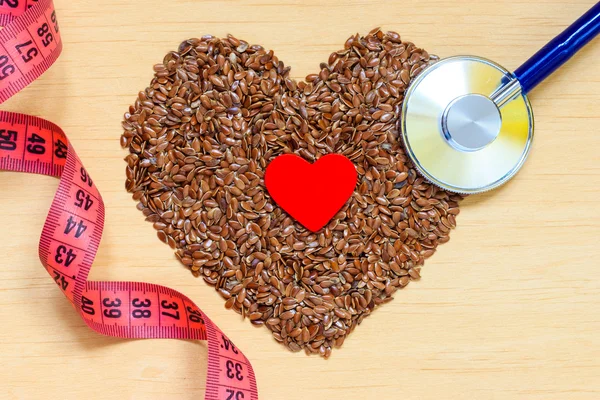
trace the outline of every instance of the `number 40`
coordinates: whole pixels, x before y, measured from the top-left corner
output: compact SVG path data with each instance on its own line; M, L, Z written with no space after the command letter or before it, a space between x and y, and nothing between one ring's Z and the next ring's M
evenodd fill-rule
M244 399L244 394L242 391L230 389L226 389L226 394L227 392L228 396L226 400L240 400Z

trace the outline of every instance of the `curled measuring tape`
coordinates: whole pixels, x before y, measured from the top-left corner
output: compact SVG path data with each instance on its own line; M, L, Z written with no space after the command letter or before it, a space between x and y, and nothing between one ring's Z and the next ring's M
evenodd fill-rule
M99 333L122 338L168 338L208 340L208 369L205 399L253 400L258 398L254 373L248 360L191 300L177 291L158 285L135 282L99 282L87 280L102 235L104 220L104 207L101 196L64 133L58 126L43 119L22 114L0 111L0 170L34 173L48 175L60 178L59 186L43 228L39 246L39 255L41 262L88 326ZM51 0L0 0L0 22L4 27L0 33L0 104L33 81L52 65L61 52L62 46L56 14Z

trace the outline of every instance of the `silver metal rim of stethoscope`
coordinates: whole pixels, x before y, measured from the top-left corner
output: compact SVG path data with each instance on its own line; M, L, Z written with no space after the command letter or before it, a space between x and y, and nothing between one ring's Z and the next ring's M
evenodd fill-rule
M489 103L493 104L489 98L502 87L506 86L507 79L517 82L511 72L494 62L484 58L472 56L455 56L440 60L424 69L410 84L403 103L400 121L400 131L408 155L419 172L428 180L439 187L456 193L471 194L484 192L501 186L514 176L522 166L530 151L534 128L533 113L527 96L520 92L499 108L494 106L497 114L481 121L459 122L469 118L457 112L450 114L454 108L471 115L481 110L490 113ZM459 124L467 133L456 135L456 142L448 130L448 115L454 125ZM476 133L486 134L486 130L492 132L489 139L473 140ZM473 147L469 148L460 145L459 140ZM457 101L463 104L453 106Z

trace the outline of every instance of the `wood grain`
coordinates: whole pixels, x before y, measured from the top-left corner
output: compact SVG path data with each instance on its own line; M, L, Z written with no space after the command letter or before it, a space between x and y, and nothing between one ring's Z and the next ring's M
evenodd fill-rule
M512 70L591 6L593 0L514 0L350 1L346 0L142 1L55 0L65 44L64 53L51 70L2 108L39 115L58 123L67 133L103 195L107 208L107 228L91 275L92 279L139 280L164 284L188 294L223 329L254 363L262 399L342 398L347 399L600 399L600 200L600 40L596 40L531 95L536 115L536 138L530 158L516 178L498 191L466 199L451 241L426 263L422 280L395 294L395 300L370 316L328 360L290 353L271 339L266 329L256 329L225 308L217 293L182 267L167 246L161 245L124 188L124 152L119 145L121 115L150 80L153 65L184 39L209 33L221 36L229 33L274 50L299 79L312 72L354 32L365 33L377 25L397 32L437 55L474 54L489 57ZM2 172L0 176L0 206L3 226L0 232L0 322L0 399L202 399L206 359L205 344L171 341L122 341L98 336L84 326L38 263L36 246L57 182L51 178Z

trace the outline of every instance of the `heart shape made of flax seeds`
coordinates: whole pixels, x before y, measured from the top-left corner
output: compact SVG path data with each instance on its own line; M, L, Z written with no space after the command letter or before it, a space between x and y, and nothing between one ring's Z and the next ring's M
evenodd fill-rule
M420 277L420 268L440 243L448 242L450 229L455 227L460 195L449 193L431 184L418 175L403 150L397 128L403 96L410 80L436 58L409 42L403 42L397 33L374 30L364 37L350 36L342 50L332 53L318 72L297 83L290 78L290 70L272 52L229 36L223 39L210 36L187 40L154 67L154 78L125 114L121 144L131 152L126 158L126 186L148 221L152 222L160 240L170 245L182 263L215 288L225 300L225 306L249 318L253 325L266 325L275 339L294 351L302 350L328 357L333 347L342 345L347 335L378 306L391 300L393 292ZM355 164L358 179L352 196L326 226L314 233L306 229L273 202L264 185L264 169L275 157L285 153L295 154L312 163L326 154L341 153Z

